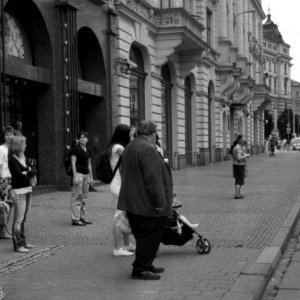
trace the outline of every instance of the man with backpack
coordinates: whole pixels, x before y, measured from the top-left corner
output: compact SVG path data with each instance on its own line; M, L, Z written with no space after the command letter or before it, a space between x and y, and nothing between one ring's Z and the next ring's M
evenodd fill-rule
M275 154L275 149L277 145L277 137L276 139L275 134L272 134L269 142L270 152L270 156L274 156Z

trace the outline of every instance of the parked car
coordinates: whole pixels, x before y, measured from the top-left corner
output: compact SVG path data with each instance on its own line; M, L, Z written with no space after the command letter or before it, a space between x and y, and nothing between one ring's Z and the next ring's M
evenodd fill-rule
M299 138L294 138L291 142L293 151L294 150L300 150L300 136Z

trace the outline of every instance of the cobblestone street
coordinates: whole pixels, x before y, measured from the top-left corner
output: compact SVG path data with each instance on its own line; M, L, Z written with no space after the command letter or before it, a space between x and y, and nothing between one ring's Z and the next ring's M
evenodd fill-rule
M124 299L173 299L188 299L215 300L219 299L242 300L254 299L261 294L269 274L249 271L255 263L260 262L263 254L275 248L283 227L287 236L291 226L286 225L299 201L299 178L300 152L278 152L274 158L263 154L250 157L248 164L248 176L242 192L246 197L241 200L233 200L234 180L232 176L232 161L226 161L209 166L190 168L174 172L174 189L183 205L181 212L191 221L200 223L199 232L209 239L213 245L211 253L207 255L198 255L195 248L196 238L182 247L161 247L160 253L155 263L166 268L160 281L152 282L145 282L130 280L132 258L116 258L112 256L111 235L113 212L108 186L98 186L99 193L90 193L88 212L93 224L85 227L72 227L70 220L70 192L56 192L35 196L27 227L29 240L37 247L27 255L12 252L12 241L0 240L0 289L5 295L3 299L13 300L40 299ZM242 282L247 275L248 288L244 288ZM292 215L297 219L299 209ZM279 260L271 262L273 267ZM264 284L257 284L258 279Z

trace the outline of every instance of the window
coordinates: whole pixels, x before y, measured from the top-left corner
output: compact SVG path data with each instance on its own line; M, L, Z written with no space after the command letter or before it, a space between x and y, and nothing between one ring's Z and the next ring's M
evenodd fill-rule
M278 92L277 91L277 78L274 78L274 93Z
M192 108L191 104L192 100L192 94L190 77L186 77L185 80L185 142L186 160L187 164L191 164L192 162L192 135L191 137L192 129L192 114L191 110Z
M210 46L212 46L212 27L211 29L212 23L212 13L211 11L207 9L207 13L206 15L207 19L206 21L207 25L206 23L207 35L207 44Z
M129 79L130 83L130 124L136 127L140 121L144 119L145 115L145 101L144 84L146 73L144 73L144 64L142 54L140 50L136 46L132 45L130 51L130 60L135 63L137 67L132 69L130 73Z
M164 151L164 155L169 158L169 162L172 162L172 121L171 116L172 118L171 107L171 90L172 88L170 72L168 66L164 65L161 69L161 75L162 79L161 84L161 96L162 128L161 145Z
M286 76L287 72L287 64L285 62L284 67L284 73Z
M284 79L284 95L287 95L288 91L287 90L287 85L288 79Z

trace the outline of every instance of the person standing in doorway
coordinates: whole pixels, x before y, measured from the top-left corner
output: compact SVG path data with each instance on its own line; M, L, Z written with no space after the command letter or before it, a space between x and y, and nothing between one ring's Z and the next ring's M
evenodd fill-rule
M233 169L235 180L235 194L234 199L242 199L245 197L241 195L241 188L244 184L245 173L246 159L246 158L250 156L250 154L245 153L243 147L246 143L246 141L244 140L242 135L238 135L236 140L233 145L232 155L233 157Z
M7 125L3 130L2 135L4 143L0 147L0 196L1 206L3 210L3 224L0 224L0 239L11 239L12 236L7 227L10 218L12 206L13 204L11 192L12 192L11 181L11 174L9 170L8 163L8 151L10 143L14 136L14 130L12 126Z
M71 218L73 226L84 226L88 224L92 224L93 223L86 218L86 203L88 198L89 186L93 181L91 161L91 154L87 147L88 137L88 132L81 131L77 136L78 140L78 145L73 148L71 155L71 161L73 181L72 183L71 202Z
M166 226L167 218L171 213L171 207L173 195L172 173L155 147L157 126L153 121L141 121L139 125L136 138L126 147L122 156L122 162L120 171L122 183L118 201L117 209L126 211L130 226L136 241L136 247L135 258L131 275L131 279L156 280L160 279L159 273L163 272L164 268L154 266L153 262L156 256Z

